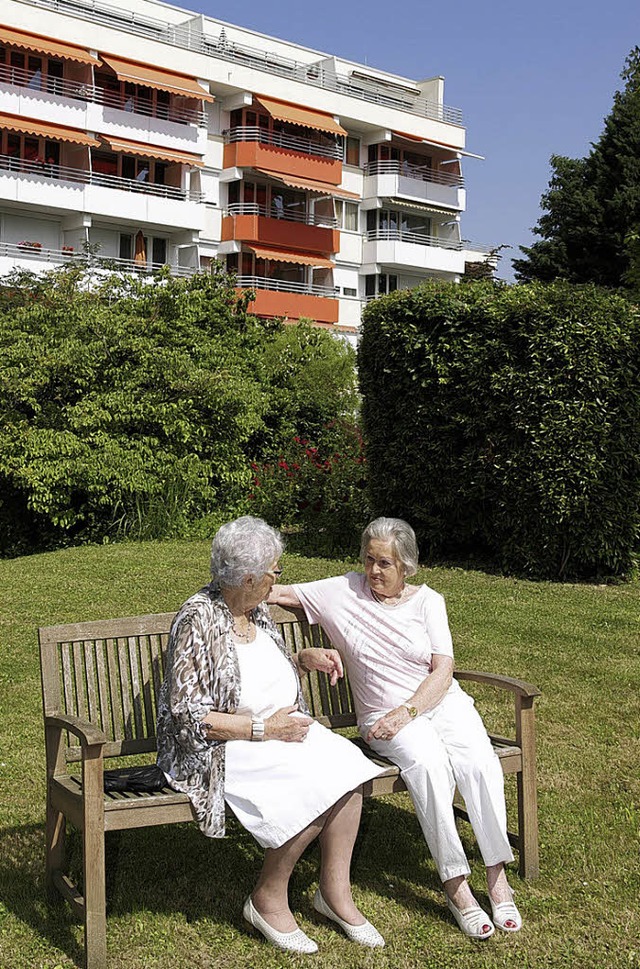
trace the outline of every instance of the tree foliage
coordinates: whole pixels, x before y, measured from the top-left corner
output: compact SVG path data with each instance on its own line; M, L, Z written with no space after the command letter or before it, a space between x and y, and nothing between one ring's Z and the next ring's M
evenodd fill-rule
M526 258L513 261L516 277L523 282L537 280L546 282L558 278L580 283L592 282L610 287L629 286L630 257L627 236L640 225L640 48L635 47L628 56L621 76L626 86L615 94L612 110L605 120L602 134L585 158L575 159L554 155L551 159L552 173L548 191L542 195L541 206L544 211L533 231L541 238L530 247L520 247Z
M0 551L6 553L122 534L151 535L176 533L210 513L222 518L245 508L251 484L251 460L261 460L295 433L319 435L329 420L353 414L356 394L352 352L329 335L308 326L292 327L260 321L246 314L246 299L236 297L231 280L218 271L181 280L161 275L150 283L136 278L110 274L98 284L79 269L69 268L45 278L17 276L1 287L0 350Z
M565 578L627 573L637 552L640 516L640 314L627 300L592 286L578 287L563 283L500 287L482 282L456 287L434 283L377 300L366 308L359 352L359 366L371 496L374 513L404 517L416 528L424 554L483 557L517 573Z

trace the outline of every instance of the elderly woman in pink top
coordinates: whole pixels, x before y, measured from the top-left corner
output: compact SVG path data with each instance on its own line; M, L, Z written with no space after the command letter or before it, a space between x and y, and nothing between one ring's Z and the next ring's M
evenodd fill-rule
M423 833L444 885L449 908L463 933L475 939L488 939L497 926L508 933L518 931L523 924L505 875L505 863L513 860L507 834L502 770L473 702L453 678L453 648L443 597L426 585L407 585L406 578L417 572L418 552L414 531L404 520L379 517L364 530L360 552L365 571L298 585L274 587L268 601L286 606L302 605L310 622L322 624L346 665L357 713L359 730L372 748L398 765L411 796ZM463 798L485 863L492 918L478 905L467 880L470 870L455 824L453 797L456 784Z

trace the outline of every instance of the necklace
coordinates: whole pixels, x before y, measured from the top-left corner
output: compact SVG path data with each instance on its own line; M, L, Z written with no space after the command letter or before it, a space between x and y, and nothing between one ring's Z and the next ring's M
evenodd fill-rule
M404 597L405 591L404 585L400 592L394 596L384 597L386 596L381 596L372 589L370 590L374 600L383 605L390 606L401 604L400 603Z
M247 618L246 620L247 624L243 632L236 625L237 620L234 617L232 624L232 631L234 635L240 642L247 643L253 639L254 627L252 621Z

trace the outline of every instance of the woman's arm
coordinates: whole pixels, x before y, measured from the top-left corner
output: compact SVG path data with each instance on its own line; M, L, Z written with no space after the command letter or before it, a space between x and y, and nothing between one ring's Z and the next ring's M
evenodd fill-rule
M313 719L305 716L292 716L298 709L297 704L279 709L270 717L265 719L264 740L279 740L287 742L299 742L305 739ZM243 740L251 740L252 730L252 720L250 716L211 712L201 720L203 732L208 740L224 741Z
M390 711L374 723L367 735L366 740L376 739L387 740L391 739L412 720L408 707L415 707L419 715L436 707L443 698L450 686L453 678L453 658L442 654L432 654L432 671L421 683L412 696L407 698L406 703Z
M267 604L279 605L285 607L299 607L301 603L292 585L286 586L274 584L267 599Z

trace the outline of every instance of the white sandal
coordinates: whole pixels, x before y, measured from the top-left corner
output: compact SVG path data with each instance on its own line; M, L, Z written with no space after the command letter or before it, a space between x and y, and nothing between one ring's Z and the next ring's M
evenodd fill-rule
M271 944L284 951L306 954L317 953L318 945L299 928L290 933L283 933L276 930L263 918L253 905L251 895L246 900L243 907L243 916L246 921L260 932Z
M480 940L484 940L489 938L494 934L495 928L489 917L483 909L476 905L462 910L457 908L450 898L447 896L447 904L459 927L464 934L473 939Z
M518 932L522 927L522 918L516 905L512 900L494 904L493 900L490 898L493 920L496 926L502 930L508 932Z
M316 911L337 924L342 929L349 940L370 948L384 947L385 940L375 927L368 921L360 925L355 925L348 923L335 914L325 900L318 887L313 900L313 906Z

